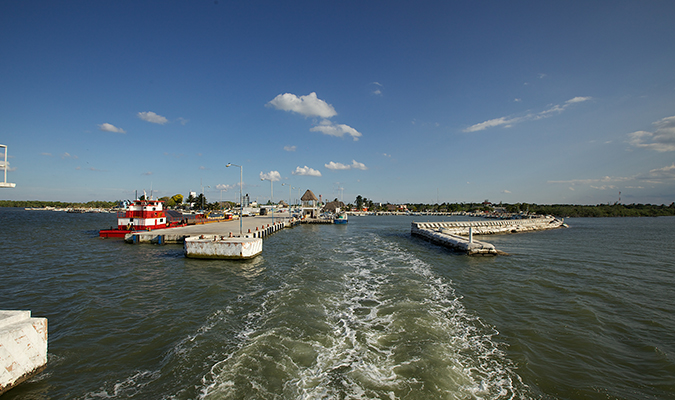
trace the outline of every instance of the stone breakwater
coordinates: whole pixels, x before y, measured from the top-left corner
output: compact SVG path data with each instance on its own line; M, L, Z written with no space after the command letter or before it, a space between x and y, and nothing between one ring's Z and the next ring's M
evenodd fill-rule
M515 220L474 221L430 222L411 222L411 234L425 239L437 244L452 248L470 255L491 255L506 254L496 249L492 244L484 242L473 240L473 235L480 235L527 232L560 228L568 226L562 220L550 217Z

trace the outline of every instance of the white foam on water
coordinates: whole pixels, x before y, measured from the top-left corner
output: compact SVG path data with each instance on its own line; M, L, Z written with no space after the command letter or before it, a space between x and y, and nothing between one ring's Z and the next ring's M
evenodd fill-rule
M372 235L368 247L336 243L338 253L332 259L339 267L342 276L327 276L326 279L339 280L335 290L322 292L315 286L306 286L299 280L270 292L247 328L240 333L241 347L216 364L204 378L201 398L289 398L306 399L329 398L361 399L378 398L449 398L500 399L523 398L525 387L493 337L499 333L466 311L450 282L434 273L434 268L379 236ZM313 318L300 321L288 321L295 315L292 310L312 292L306 305ZM375 255L371 248L379 249Z

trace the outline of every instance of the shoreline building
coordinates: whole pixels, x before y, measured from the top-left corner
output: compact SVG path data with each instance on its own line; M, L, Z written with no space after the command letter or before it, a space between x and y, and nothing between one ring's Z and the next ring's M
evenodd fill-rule
M309 217L310 218L317 218L319 214L318 199L311 190L308 189L301 198L302 203L301 212L301 218Z

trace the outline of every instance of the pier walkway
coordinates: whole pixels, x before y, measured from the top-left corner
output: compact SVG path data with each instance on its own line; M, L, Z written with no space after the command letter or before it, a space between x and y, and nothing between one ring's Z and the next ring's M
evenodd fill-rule
M239 218L234 220L218 221L201 224L165 229L158 229L150 231L141 231L130 233L125 236L125 241L129 243L182 244L187 237L200 236L211 237L215 236L222 237L239 236L240 226ZM249 234L253 237L258 238L263 238L271 234L292 224L287 218L274 216L274 222L272 216L256 216L254 217L246 217L241 220L241 224L244 236Z

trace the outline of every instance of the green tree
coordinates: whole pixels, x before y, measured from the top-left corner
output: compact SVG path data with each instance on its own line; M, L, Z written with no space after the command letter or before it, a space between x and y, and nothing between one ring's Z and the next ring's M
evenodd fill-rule
M362 196L360 195L359 194L356 198L356 207L359 211L360 210L363 208L364 200Z

